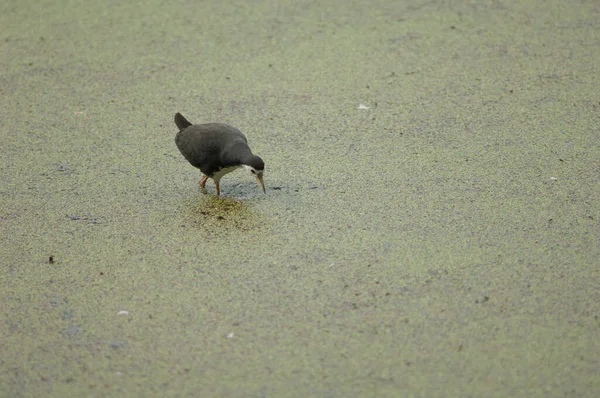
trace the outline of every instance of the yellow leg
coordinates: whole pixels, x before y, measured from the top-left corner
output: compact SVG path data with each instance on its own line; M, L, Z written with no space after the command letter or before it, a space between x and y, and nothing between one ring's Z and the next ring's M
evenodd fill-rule
M205 189L205 186L208 179L208 176L203 176L203 177L200 181L200 187L203 189Z

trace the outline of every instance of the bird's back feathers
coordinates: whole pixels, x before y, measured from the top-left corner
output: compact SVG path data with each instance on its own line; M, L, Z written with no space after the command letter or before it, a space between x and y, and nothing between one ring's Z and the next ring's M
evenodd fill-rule
M228 125L217 123L201 124L193 125L178 112L175 116L175 123L180 130L175 137L175 141L181 153L193 166L198 168L206 175L211 176L220 169L239 166L247 162L255 157L248 146L246 138L237 128Z

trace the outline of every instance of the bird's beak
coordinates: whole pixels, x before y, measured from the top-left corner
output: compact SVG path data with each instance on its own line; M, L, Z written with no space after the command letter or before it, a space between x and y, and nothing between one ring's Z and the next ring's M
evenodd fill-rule
M256 176L257 179L262 188L263 192L266 193L265 185L264 184L263 175L261 174Z

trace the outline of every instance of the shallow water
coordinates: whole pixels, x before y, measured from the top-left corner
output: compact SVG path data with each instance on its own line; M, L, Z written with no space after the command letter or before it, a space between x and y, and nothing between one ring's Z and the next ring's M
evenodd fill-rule
M132 4L6 5L2 13L0 129L2 156L0 199L1 322L0 395L11 396L353 396L509 396L596 396L600 389L597 379L600 211L597 74L599 10L593 5L530 1L520 4L456 2L448 4L384 1L358 4L248 3L150 4L142 8ZM195 122L225 122L240 128L266 163L266 195L250 174L238 170L221 180L222 198L215 198L212 181L204 193L198 186L200 174L181 157L173 141L176 129L171 118L178 110Z

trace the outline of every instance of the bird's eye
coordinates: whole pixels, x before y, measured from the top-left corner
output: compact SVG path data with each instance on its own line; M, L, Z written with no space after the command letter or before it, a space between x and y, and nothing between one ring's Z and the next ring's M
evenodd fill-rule
M250 171L254 174L256 174L255 170L253 169Z

